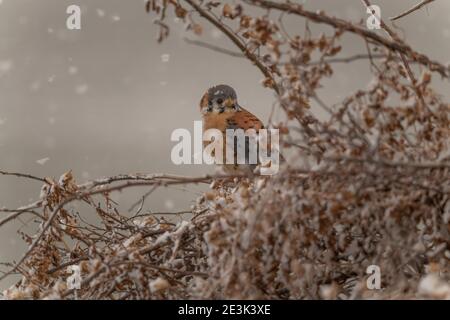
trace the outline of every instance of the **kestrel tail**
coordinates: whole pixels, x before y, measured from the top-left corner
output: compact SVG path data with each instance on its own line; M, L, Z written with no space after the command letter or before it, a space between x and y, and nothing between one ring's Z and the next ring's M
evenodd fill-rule
M209 89L203 96L200 103L200 108L203 118L203 130L214 129L221 130L224 141L224 147L223 151L224 159L223 163L225 162L226 149L232 147L226 140L226 129L241 129L245 132L249 129L253 129L257 133L264 127L261 121L254 115L240 106L237 100L237 96L235 90L231 87L227 85L217 85ZM226 173L240 173L238 172L252 173L257 165L251 160L249 160L249 139L246 137L245 152L245 164L238 164L237 159L237 151L239 147L236 141L232 142L234 145L234 160L233 164L224 164L221 166Z

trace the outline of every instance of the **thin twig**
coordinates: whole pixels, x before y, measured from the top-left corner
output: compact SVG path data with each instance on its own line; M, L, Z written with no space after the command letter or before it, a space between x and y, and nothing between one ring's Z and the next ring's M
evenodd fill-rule
M418 10L434 1L435 0L424 0L419 3L415 5L409 9L402 13L394 17L390 18L391 21L394 21L406 16Z
M156 189L158 186L156 185L153 187L141 197L141 199L133 204L128 210L128 212L131 212L136 206L140 204L139 208L135 214L134 215L134 216L138 215L141 211L145 202L146 198L150 196Z
M184 38L184 41L189 44L194 45L212 50L213 51L228 55L233 57L244 58L246 57L245 54L238 52L233 51L228 49L213 45L206 42L191 39L187 38Z
M48 180L47 182L44 178L42 178L28 174L21 173L15 172L9 172L1 170L0 169L0 174L3 175L10 176L14 176L24 178L26 178L42 182L48 184Z

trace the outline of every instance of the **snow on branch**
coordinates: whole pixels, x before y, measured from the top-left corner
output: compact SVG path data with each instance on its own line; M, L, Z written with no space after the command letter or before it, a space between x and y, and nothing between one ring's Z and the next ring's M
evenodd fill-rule
M246 0L233 2L184 0L176 1L149 0L146 9L154 18L160 42L170 36L170 14L183 20L187 30L200 37L205 28L216 28L230 40L230 48L222 48L197 39L194 43L220 54L230 54L245 59L261 73L263 86L274 93L276 106L285 117L269 125L280 130L285 161L275 176L223 175L189 177L166 174L118 175L78 184L70 171L55 179L4 171L0 174L42 182L40 201L15 209L0 208L0 228L23 216L32 217L35 224L35 234L21 234L28 247L19 260L3 264L0 280L18 273L22 279L2 294L7 299L282 299L450 298L449 277L450 239L450 105L437 91L436 81L448 81L449 68L412 48L383 20L384 36L366 29L363 25L331 16L325 12L314 12L290 1ZM184 219L177 223L152 210L145 201L156 188L202 183L210 188L182 212ZM365 63L373 79L344 94L344 98L326 104L323 94L331 80L336 80L334 62L355 63ZM309 29L302 33L285 28L284 19L288 13L303 26L305 21L329 25L328 31L316 35ZM356 35L368 52L342 58L343 45L340 39L344 33ZM145 194L136 194L136 203L126 211L110 197L113 192L135 192L145 187ZM367 270L375 266L381 270L381 290L369 287ZM317 107L328 116L324 119L317 118ZM75 273L77 269L79 287L73 288Z

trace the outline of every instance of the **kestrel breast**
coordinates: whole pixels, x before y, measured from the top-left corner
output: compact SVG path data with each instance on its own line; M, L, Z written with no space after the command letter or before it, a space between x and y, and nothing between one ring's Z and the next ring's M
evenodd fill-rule
M224 139L223 152L224 158L226 154L226 149L231 147L230 143L226 141L226 129L241 129L245 131L249 129L253 129L257 132L264 127L261 121L254 115L245 109L241 108L240 110L232 113L212 114L204 116L204 131L213 128L217 129L221 131ZM257 143L254 141L250 142L249 138L245 138L245 161L247 164L237 164L237 151L240 147L240 143L236 138L234 142L234 164L226 164L222 166L225 171L230 173L243 170L252 172L256 166L256 164L248 164L249 154L249 143Z

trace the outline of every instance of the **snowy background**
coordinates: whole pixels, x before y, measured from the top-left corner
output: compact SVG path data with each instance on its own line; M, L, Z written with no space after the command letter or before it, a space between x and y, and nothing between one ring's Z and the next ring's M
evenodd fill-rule
M157 30L152 17L145 13L143 0L0 0L0 169L54 177L72 169L78 182L100 177L124 173L154 173L161 172L194 175L211 172L212 168L201 166L174 166L170 160L171 143L170 134L176 128L193 129L193 120L199 120L198 103L203 92L212 85L220 83L230 84L236 89L242 105L266 122L274 100L273 93L260 85L261 73L245 60L221 54L185 43L183 37L195 38L185 33L182 23L173 21L170 39L160 45L155 40ZM450 1L438 0L429 7L397 22L400 35L404 35L410 45L434 59L446 63L450 58ZM349 92L367 84L369 79L366 62L338 65L334 79L324 84L323 99L331 104L342 100ZM17 207L36 200L39 194L40 184L12 177L0 176L0 206ZM173 189L158 192L146 201L146 208L155 211L177 211L187 209L203 188ZM340 17L357 21L367 18L365 9L359 0L346 0L334 1L302 1L308 9L321 9ZM25 247L15 231L28 221L18 221L0 232L0 262L9 261L19 255ZM393 16L415 4L417 0L389 1L372 1L382 7L382 18ZM77 31L66 30L66 7L77 3L82 9L82 29ZM198 19L205 26L202 40L235 50L220 33ZM339 56L344 57L356 53L365 53L363 42L353 36L345 36L346 50ZM449 98L450 94L448 83L441 83L435 87ZM305 26L292 24L287 19L287 26L293 32L301 32ZM128 201L136 200L136 195L120 194L115 197L129 197ZM320 31L322 27L311 25L313 32ZM11 283L0 283L0 290ZM137 194L146 193L141 189Z

